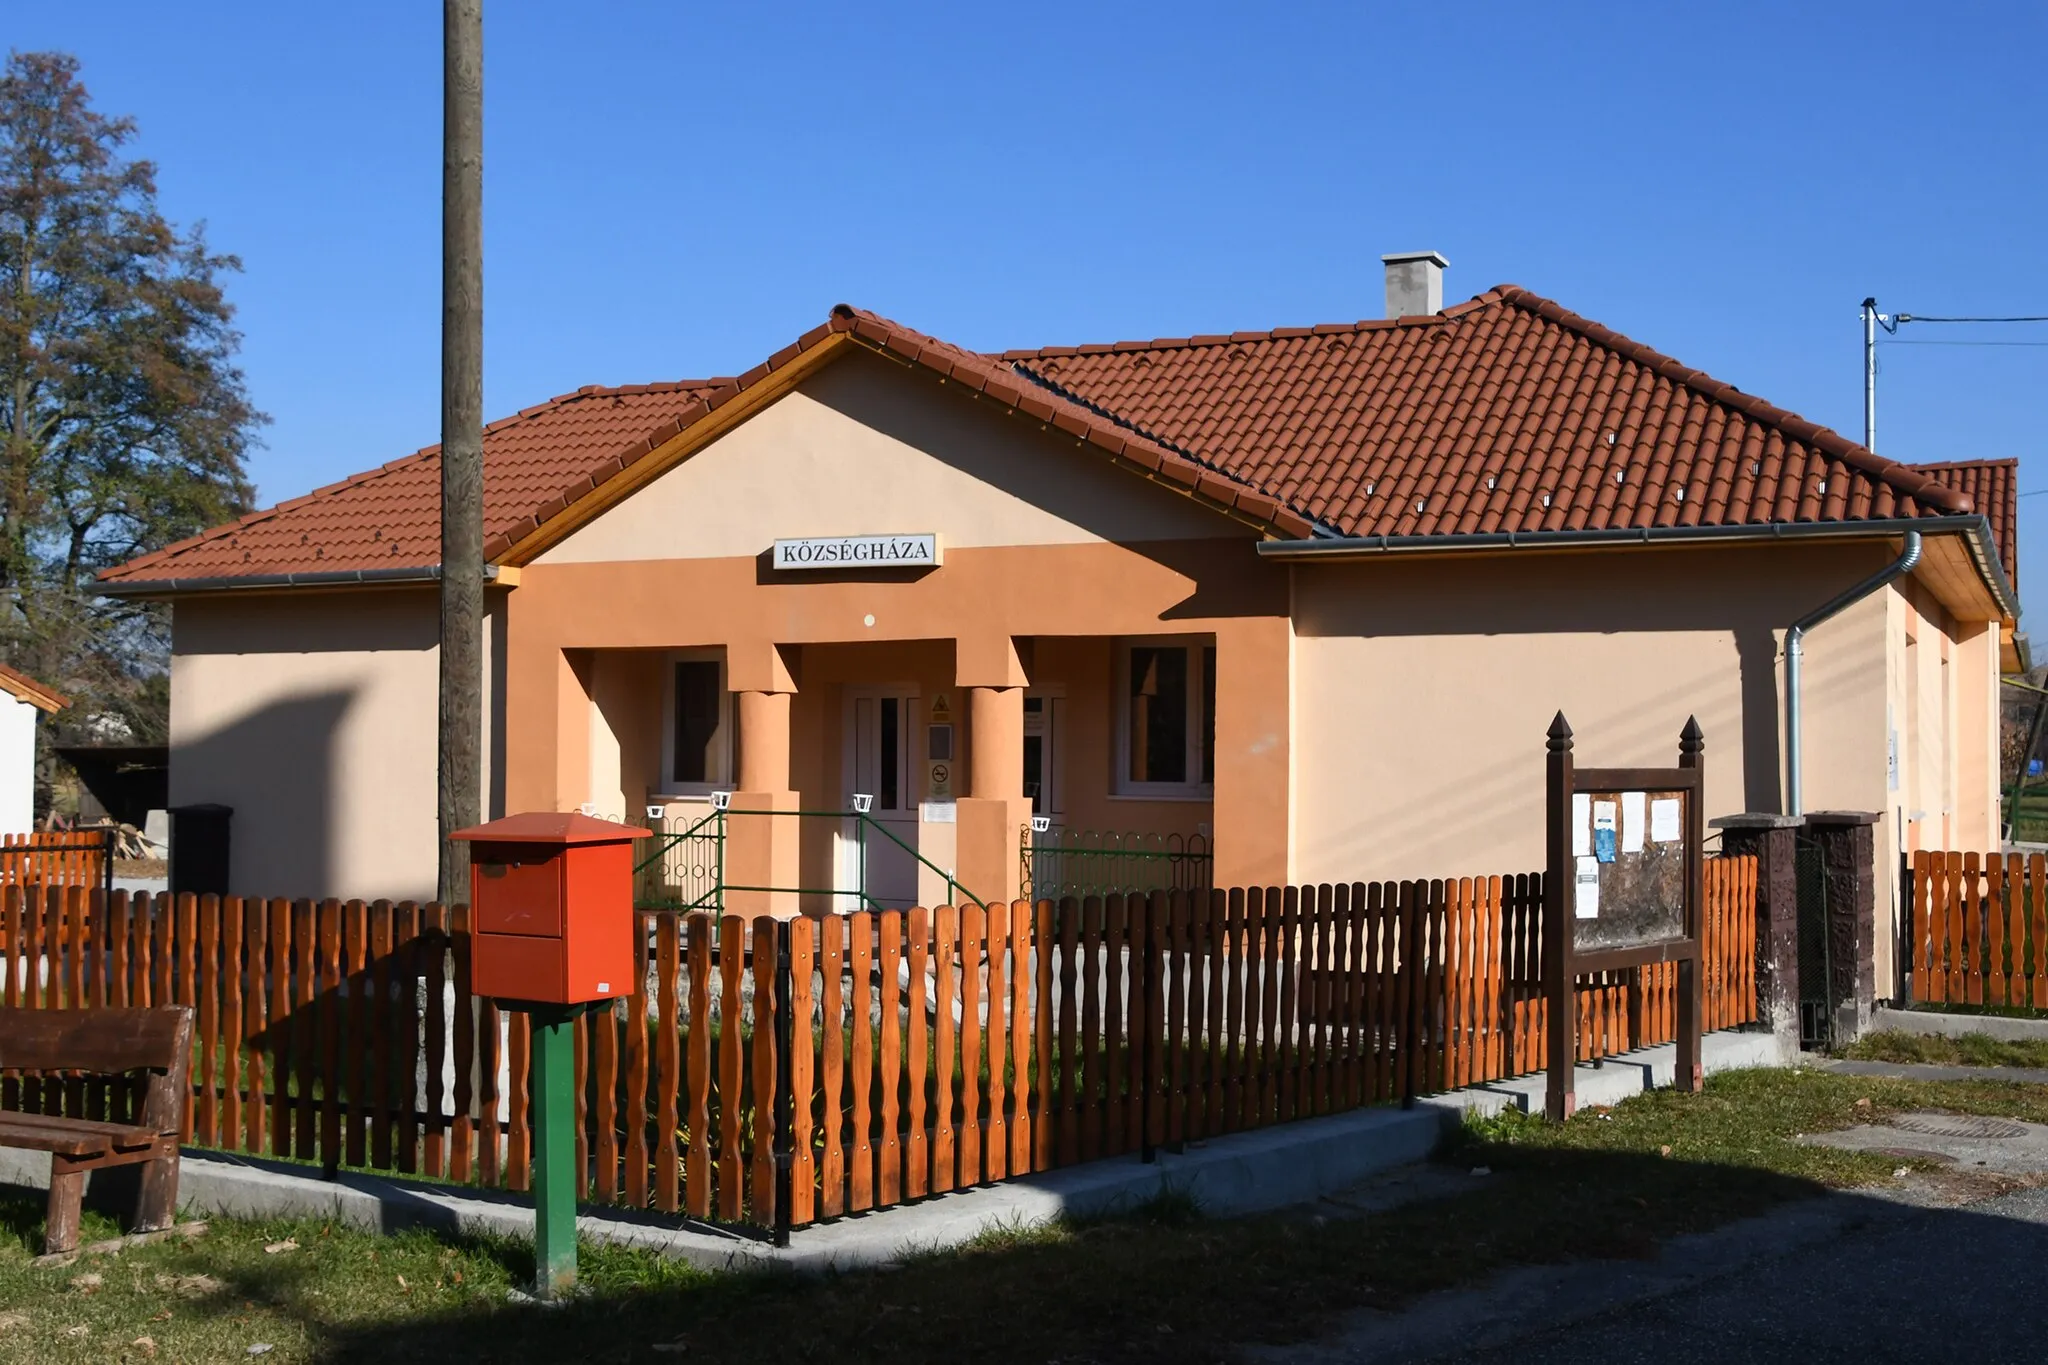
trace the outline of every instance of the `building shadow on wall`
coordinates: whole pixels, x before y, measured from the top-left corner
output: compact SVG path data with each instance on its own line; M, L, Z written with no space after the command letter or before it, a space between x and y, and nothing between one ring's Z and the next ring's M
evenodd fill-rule
M355 695L350 690L331 690L276 701L196 739L174 744L171 759L171 796L176 805L215 802L231 808L229 893L244 896L299 897L346 893L332 884L337 864L337 733Z

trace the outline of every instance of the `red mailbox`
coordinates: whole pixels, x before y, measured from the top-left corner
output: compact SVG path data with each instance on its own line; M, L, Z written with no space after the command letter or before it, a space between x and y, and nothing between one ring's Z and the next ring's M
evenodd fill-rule
M476 995L511 1001L568 1005L631 995L635 991L633 939L633 841L651 835L649 830L571 813L535 812L511 816L450 835L471 845L472 990Z

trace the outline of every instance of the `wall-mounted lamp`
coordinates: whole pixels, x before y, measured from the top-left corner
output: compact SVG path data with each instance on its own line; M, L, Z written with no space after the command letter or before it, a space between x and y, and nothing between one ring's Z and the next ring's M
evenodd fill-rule
M855 793L852 797L854 813L865 814L872 812L874 796L870 794Z
M710 796L711 807L715 811L723 812L729 810L732 791L713 791Z

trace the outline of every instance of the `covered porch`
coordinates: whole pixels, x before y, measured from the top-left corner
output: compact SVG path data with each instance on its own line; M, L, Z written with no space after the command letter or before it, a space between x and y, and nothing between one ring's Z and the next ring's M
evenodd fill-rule
M727 646L567 650L574 674L587 694L588 805L595 813L651 825L658 834L645 853L637 895L647 907L811 914L1120 890L1207 887L1232 839L1216 834L1218 800L1229 806L1230 764L1218 760L1232 723L1231 692L1216 685L1228 672L1214 632L1141 636L1044 636L1010 640L978 659L956 639L831 642L776 647L769 668L752 669Z

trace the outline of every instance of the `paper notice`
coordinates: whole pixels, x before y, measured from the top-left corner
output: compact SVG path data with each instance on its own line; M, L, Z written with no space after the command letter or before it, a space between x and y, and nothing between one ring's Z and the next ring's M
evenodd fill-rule
M1574 793L1572 797L1572 856L1577 857L1586 857L1592 854L1591 808L1591 796L1584 793Z
M1644 844L1647 793L1641 791L1622 792L1621 852L1626 853L1640 853Z
M1576 919L1597 919L1599 911L1599 859L1588 856L1577 858L1574 886L1574 911Z
M1657 843L1675 842L1681 839L1681 801L1675 797L1651 801L1650 839Z
M1615 860L1617 844L1617 803L1612 800L1594 801L1592 810L1593 838L1593 855L1600 863L1611 863Z

